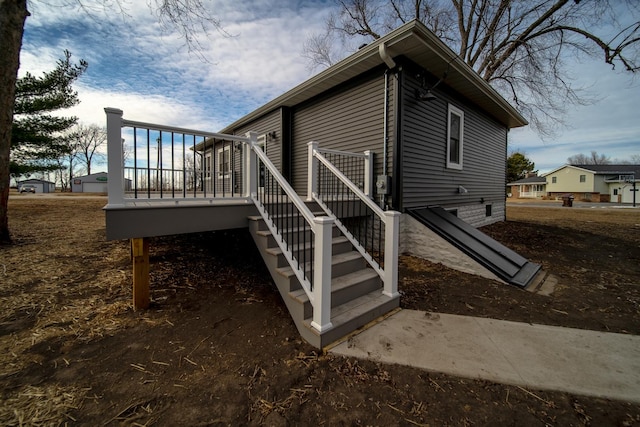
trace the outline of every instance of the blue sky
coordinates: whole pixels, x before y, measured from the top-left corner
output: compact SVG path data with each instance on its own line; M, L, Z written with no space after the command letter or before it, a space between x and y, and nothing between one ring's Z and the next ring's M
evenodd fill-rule
M312 76L302 52L302 44L309 34L321 31L332 4L325 1L263 0L228 1L218 0L206 1L231 37L226 37L214 30L200 40L208 62L189 52L177 35L164 32L144 0L125 3L126 16L93 4L93 0L82 0L92 13L81 10L74 1L60 0L67 6L51 6L48 1L30 1L31 16L27 19L21 59L21 75L27 71L37 74L54 68L56 60L62 57L64 49L70 50L76 60L82 58L89 62L89 70L75 85L82 103L69 111L85 123L105 124L104 107L121 108L128 119L216 131ZM542 173L565 163L568 156L580 153L588 154L593 150L607 155L613 160L624 160L640 152L640 81L592 59L573 64L574 84L586 88L592 97L599 100L592 105L574 107L565 119L567 125L554 140L543 141L529 128L511 130L509 138L510 149L524 152Z

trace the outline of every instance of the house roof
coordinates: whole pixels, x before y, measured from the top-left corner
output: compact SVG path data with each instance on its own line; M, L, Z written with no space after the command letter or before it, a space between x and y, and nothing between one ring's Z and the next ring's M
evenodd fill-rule
M28 179L17 182L18 185L32 183L41 183L56 184L53 182L41 179L31 178L32 179Z
M91 178L101 176L106 176L108 175L107 172L99 172L88 175L86 175L74 177L74 178L78 179Z
M571 168L578 169L598 175L605 175L632 174L639 178L640 178L640 165L618 164L594 165L574 165L566 164L542 175L543 176L547 176L568 167Z
M640 177L640 165L616 164L608 164L604 165L576 165L576 167L592 171L597 174L615 175L616 174L633 174L638 177Z
M508 128L527 126L527 120L495 90L421 22L413 20L366 46L344 59L226 127L220 132L228 133L277 108L294 106L324 92L361 74L385 63L382 57L385 51L389 57L395 58L401 55L405 56L436 76L448 75L442 84L446 84L467 98Z
M530 177L521 179L507 184L507 186L517 185L524 184L546 184L546 178L545 178L541 176L533 176L535 177Z

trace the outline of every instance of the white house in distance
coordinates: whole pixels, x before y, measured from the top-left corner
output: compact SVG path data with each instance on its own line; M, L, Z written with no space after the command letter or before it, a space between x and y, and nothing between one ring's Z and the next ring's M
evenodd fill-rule
M570 165L566 164L538 177L532 176L507 184L513 198L536 198L540 197L559 198L566 194L572 194L576 200L596 202L635 203L640 202L640 195L638 191L640 186L640 165Z
M92 174L73 178L71 185L71 191L75 193L83 192L86 193L107 193L108 174L105 172L100 172L98 173Z
M546 180L546 192L549 197L559 197L567 193L573 194L577 200L600 202L634 203L634 191L636 195L635 199L637 203L639 198L637 191L640 180L640 165L610 165L564 165L543 175Z
M506 184L510 188L509 193L509 197L518 198L537 198L546 196L546 180L543 176L538 176L537 173L529 173L525 178Z

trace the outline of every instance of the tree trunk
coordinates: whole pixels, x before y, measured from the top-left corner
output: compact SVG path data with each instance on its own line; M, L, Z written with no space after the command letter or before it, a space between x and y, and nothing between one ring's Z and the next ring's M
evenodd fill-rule
M3 57L0 63L0 243L10 242L10 237L8 223L8 200L10 187L9 160L15 96L15 91L25 19L29 14L26 0L0 0L0 51Z

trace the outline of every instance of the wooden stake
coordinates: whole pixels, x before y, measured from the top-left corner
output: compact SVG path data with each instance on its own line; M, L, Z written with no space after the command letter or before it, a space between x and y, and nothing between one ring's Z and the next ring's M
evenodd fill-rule
M133 306L134 310L143 309L147 309L150 304L150 300L149 261L149 243L147 238L131 238L131 249L133 265Z

